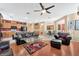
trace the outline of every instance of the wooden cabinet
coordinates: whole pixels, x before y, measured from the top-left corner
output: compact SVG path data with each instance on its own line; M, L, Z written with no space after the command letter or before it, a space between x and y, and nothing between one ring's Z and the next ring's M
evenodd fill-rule
M12 31L11 33L11 28L12 26L16 26L18 28L15 30L19 30L21 27L22 26L26 26L26 23L24 22L15 21L3 19L2 20L1 18L0 23L2 23L1 32L2 30L3 36L4 37L11 37L13 33Z

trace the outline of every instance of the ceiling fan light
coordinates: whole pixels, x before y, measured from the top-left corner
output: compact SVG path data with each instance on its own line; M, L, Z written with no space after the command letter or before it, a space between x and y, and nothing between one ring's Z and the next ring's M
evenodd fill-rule
M42 13L46 13L46 10L42 10Z

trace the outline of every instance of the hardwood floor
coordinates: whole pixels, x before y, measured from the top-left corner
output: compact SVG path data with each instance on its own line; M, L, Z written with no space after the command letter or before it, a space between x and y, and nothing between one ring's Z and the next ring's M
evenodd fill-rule
M76 42L72 41L69 46L63 45L62 44L61 49L57 49L52 47L51 46L50 55L57 56L79 56L79 42Z
M57 49L50 46L49 49L50 47L50 51L48 53L40 55L41 56L79 56L79 42L72 41L69 46L63 45L62 44L61 49ZM15 46L13 46L15 51L13 52L16 53L19 55L20 55L20 52L23 51L23 55L22 53L21 56L25 56L30 54L27 54L25 49L23 47L19 46L20 47L13 45ZM43 50L46 51L47 51L47 49ZM16 57L16 54L15 55Z

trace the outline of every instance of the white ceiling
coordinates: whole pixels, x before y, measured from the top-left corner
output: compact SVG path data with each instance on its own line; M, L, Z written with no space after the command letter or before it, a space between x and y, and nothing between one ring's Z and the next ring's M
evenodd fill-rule
M21 21L32 22L40 22L47 21L45 22L51 21L49 22L53 21L52 22L55 20L56 20L61 17L68 14L76 12L76 10L79 4L75 3L44 3L42 4L46 7L52 6L50 5L55 5L55 7L50 9L49 11L53 13L51 14L45 14L41 16L40 13L41 12L34 12L34 10L41 10L41 8L39 4L40 3L0 3L0 12L2 12L5 17L3 18L7 18L20 21L21 19ZM30 14L27 14L28 11Z

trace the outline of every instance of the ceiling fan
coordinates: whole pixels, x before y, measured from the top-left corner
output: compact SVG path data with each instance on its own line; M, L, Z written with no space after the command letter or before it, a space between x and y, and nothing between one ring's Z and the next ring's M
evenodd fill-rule
M56 6L54 5L53 5L49 7L45 8L42 3L39 3L42 9L40 10L34 10L34 12L40 12L41 10L41 15L43 15L45 13L51 14L51 12L47 11L50 9Z

